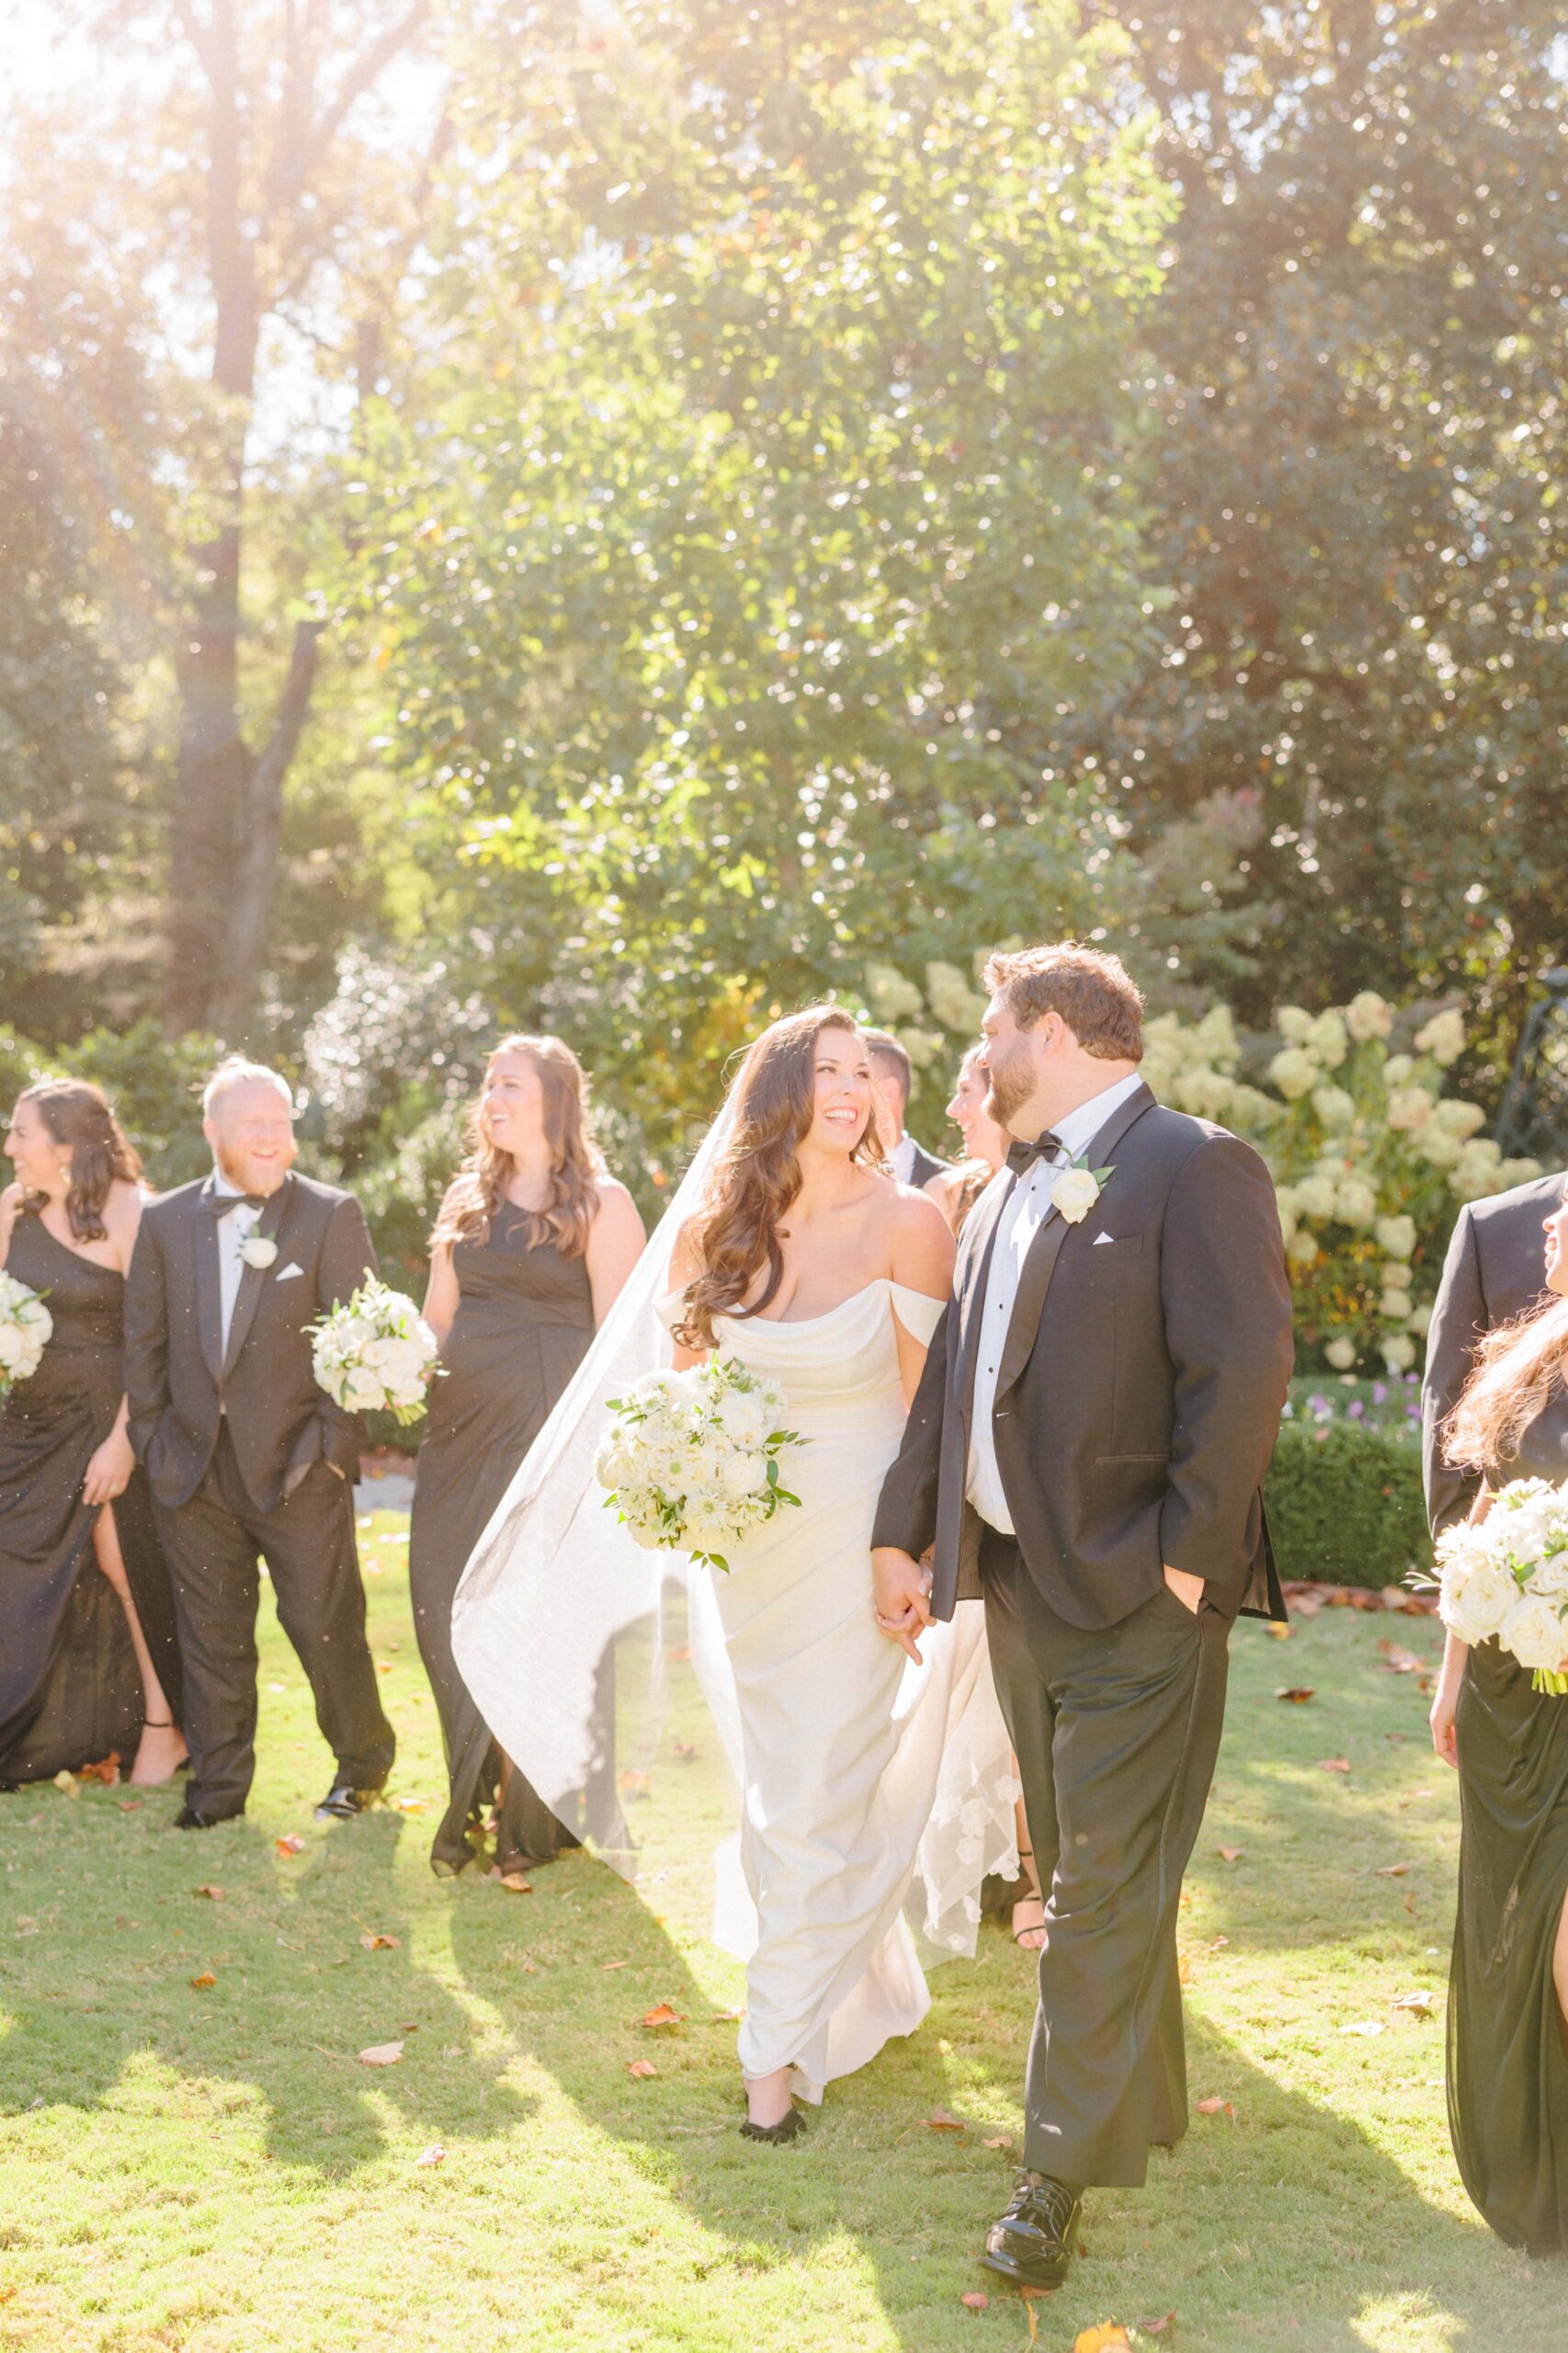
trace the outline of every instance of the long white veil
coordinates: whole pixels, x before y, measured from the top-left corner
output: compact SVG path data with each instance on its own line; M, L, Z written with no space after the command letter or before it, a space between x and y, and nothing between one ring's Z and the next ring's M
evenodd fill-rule
M722 1108L569 1386L525 1458L469 1561L453 1603L452 1643L459 1669L497 1741L543 1801L614 1870L655 1890L659 1910L744 1958L755 1938L755 1919L739 1867L742 1767L739 1713L709 1571L675 1553L641 1548L607 1506L593 1466L615 1400L640 1376L672 1360L673 1345L659 1311L677 1236L696 1208L733 1120L733 1099ZM925 1665L908 1669L897 1713L912 1713L928 1677L939 1676L949 1725L918 1871L925 1896L912 1915L934 1955L973 1950L983 1876L1016 1868L1009 1764L976 1604L962 1604L960 1625L929 1630Z

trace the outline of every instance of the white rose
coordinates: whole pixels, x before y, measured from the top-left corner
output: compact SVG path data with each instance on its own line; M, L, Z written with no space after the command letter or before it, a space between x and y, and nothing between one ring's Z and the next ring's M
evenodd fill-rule
M723 1465L717 1485L728 1504L740 1502L749 1495L765 1491L767 1485L767 1460L761 1453L735 1452Z
M1556 1602L1539 1593L1527 1593L1518 1598L1503 1620L1498 1638L1503 1646L1526 1668L1561 1669L1568 1656L1568 1631Z
M244 1237L239 1244L238 1255L244 1266L263 1271L274 1263L278 1254L278 1245L275 1240L256 1233L253 1233Z
M1402 1373L1409 1370L1414 1363L1415 1352L1413 1340L1403 1333L1385 1339L1381 1346L1385 1365L1391 1373Z
M765 1398L755 1392L731 1391L721 1400L717 1409L719 1422L729 1438L739 1446L749 1448L758 1446L769 1434L770 1421Z
M1309 1054L1296 1047L1288 1047L1274 1056L1268 1066L1268 1075L1287 1100L1299 1099L1310 1091L1318 1077L1317 1067Z
M1392 1023L1392 1011L1386 1000L1374 991L1365 990L1357 995L1345 1009L1345 1022L1351 1037L1358 1043L1389 1036Z
M1379 1245L1391 1259L1409 1261L1413 1254L1417 1237L1415 1219L1406 1213L1379 1219L1376 1228L1376 1236Z
M344 1381L341 1401L346 1410L352 1412L374 1410L382 1404L385 1393L385 1385L373 1372L358 1368L349 1370Z
M1473 1646L1494 1636L1519 1598L1517 1585L1510 1574L1494 1563L1483 1561L1467 1574L1445 1574L1439 1599L1439 1613L1443 1622L1462 1643Z
M1533 1568L1530 1577L1530 1590L1552 1597L1568 1597L1568 1548L1546 1551Z
M418 1340L411 1336L380 1341L367 1354L367 1364L379 1370L392 1386L420 1385L428 1358Z
M8 1372L13 1372L30 1351L31 1344L26 1333L13 1322L0 1322L0 1367Z
M1086 1168L1073 1167L1062 1172L1056 1179L1050 1197L1052 1205L1067 1223L1075 1224L1083 1221L1097 1202L1101 1188L1092 1172Z
M1324 1348L1325 1360L1336 1370L1348 1371L1354 1364L1357 1357L1356 1342L1349 1335L1340 1334L1329 1342Z

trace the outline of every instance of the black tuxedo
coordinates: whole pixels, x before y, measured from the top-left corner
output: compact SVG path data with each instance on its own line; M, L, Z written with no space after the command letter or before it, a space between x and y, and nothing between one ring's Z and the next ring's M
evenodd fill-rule
M934 1337L900 1453L883 1487L872 1541L919 1554L934 1543L933 1613L949 1618L960 1592L983 1590L993 1668L1019 1766L1048 1927L1026 2100L1025 2164L1075 2185L1142 2183L1150 2144L1178 2139L1187 2120L1175 1930L1182 1872L1200 1824L1222 1726L1228 1627L1240 1608L1283 1617L1260 1498L1292 1364L1290 1305L1273 1186L1258 1155L1224 1131L1163 1108L1142 1086L1109 1115L1082 1157L1090 1168L1113 1167L1098 1201L1077 1224L1048 1211L1029 1245L998 1365L992 1435L1014 1536L985 1527L966 1499L976 1355L996 1233L1015 1180L989 1188L964 1227L950 1304ZM1165 1583L1165 1564L1203 1578L1204 1602L1190 1613Z
M268 1267L244 1267L223 1348L219 1241L210 1177L150 1203L142 1218L126 1290L126 1376L131 1443L149 1473L161 1535L173 1574L186 1691L185 1728L193 1760L187 1803L214 1818L242 1812L255 1767L257 1558L266 1558L282 1622L311 1679L319 1723L337 1759L340 1777L366 1788L383 1782L395 1751L367 1646L351 1496L361 1429L314 1384L308 1326L376 1268L360 1206L349 1195L290 1172L262 1210L256 1231L277 1245Z
M944 1172L948 1165L911 1138L913 1154L907 1184L912 1188L922 1188L935 1176Z
M1451 1237L1430 1326L1422 1396L1424 1469L1428 1513L1434 1536L1468 1513L1480 1482L1474 1474L1454 1469L1441 1460L1440 1428L1457 1403L1471 1367L1474 1345L1487 1331L1513 1321L1537 1304L1545 1292L1543 1222L1563 1204L1568 1178L1559 1172L1463 1207Z

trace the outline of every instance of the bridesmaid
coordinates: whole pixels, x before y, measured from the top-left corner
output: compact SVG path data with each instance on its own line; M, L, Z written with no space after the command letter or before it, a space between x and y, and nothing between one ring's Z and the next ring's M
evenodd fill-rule
M554 1037L512 1035L493 1050L468 1129L469 1154L444 1199L436 1226L425 1315L441 1345L444 1376L433 1384L411 1521L410 1579L417 1637L440 1714L450 1783L450 1802L431 1847L432 1869L455 1875L473 1858L485 1803L495 1803L495 1872L505 1879L576 1842L500 1752L462 1682L451 1653L451 1601L471 1552L643 1248L644 1229L630 1193L608 1173L590 1130L584 1072L569 1047Z
M1502 2239L1536 2256L1568 2254L1568 1699L1532 1691L1530 1674L1493 1641L1468 1649L1450 1631L1429 1720L1437 1754L1459 1771L1461 1815L1459 1896L1450 1978L1448 2070L1450 2130L1461 2179L1480 2212ZM1448 1461L1485 1475L1474 1515L1484 1517L1491 1493L1517 1477L1568 1478L1568 1205L1545 1220L1547 1301L1479 1342L1473 1371L1444 1433Z
M137 1742L131 1781L146 1786L169 1780L186 1758L178 1720L178 1659L168 1573L155 1538L149 1495L128 1438L121 1372L123 1290L142 1208L139 1161L97 1086L61 1078L32 1085L17 1099L5 1143L19 1180L0 1196L0 1266L46 1298L54 1328L37 1371L7 1391L0 1425L0 1786L49 1777Z
M937 1204L957 1238L976 1201L1006 1162L1008 1138L988 1110L989 1085L981 1064L983 1047L977 1043L964 1054L946 1113L961 1132L965 1148L965 1160L933 1176L923 1188ZM1039 1950L1045 1942L1044 1909L1022 1797L1016 1802L1016 1837L1026 1892L1012 1902L1010 1925L1013 1939L1022 1949ZM1007 1889L1019 1885L1019 1880L987 1880L983 1899L989 1913L1006 1907Z

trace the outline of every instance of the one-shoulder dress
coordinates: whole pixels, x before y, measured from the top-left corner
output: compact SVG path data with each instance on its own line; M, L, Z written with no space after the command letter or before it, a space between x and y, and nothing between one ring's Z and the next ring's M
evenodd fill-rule
M877 1630L869 1545L880 1488L900 1444L906 1415L894 1318L923 1345L930 1340L943 1303L881 1278L824 1315L796 1321L716 1317L718 1350L783 1390L790 1427L806 1442L789 1455L788 1483L800 1499L728 1554L729 1571L703 1578L718 1618L739 1714L742 1797L741 1863L756 1917L738 2057L748 2077L789 2066L799 2096L816 2102L825 2083L864 2065L890 2037L911 2033L930 2004L907 1912L917 1876L925 1881L925 1929L940 1947L971 1949L985 1870L1015 1859L1012 1808L1018 1789L988 1665L981 1604L960 1604L958 1620L926 1631L920 1668ZM673 1299L660 1309L667 1324L679 1311Z
M85 1506L82 1490L88 1461L114 1425L122 1394L122 1275L85 1258L52 1236L36 1213L24 1209L13 1228L5 1270L45 1297L54 1328L35 1373L9 1387L0 1416L0 1787L13 1787L103 1758L114 1750L128 1761L138 1745L143 1699L124 1611L96 1563L93 1537L98 1510ZM139 1467L112 1507L131 1593L164 1691L179 1721L179 1664L169 1575L156 1537L148 1486Z
M1568 2034L1552 1976L1553 1948L1568 1881L1568 1699L1534 1692L1530 1674L1492 1640L1471 1648L1458 1699L1456 1734L1461 1808L1461 1845L1448 2021L1448 2087L1451 2137L1464 2187L1483 2216L1503 2239L1537 2256L1568 2254ZM1494 1483L1524 1477L1568 1480L1568 1401L1558 1394L1523 1433L1518 1458L1493 1476Z
M591 1286L583 1256L567 1256L551 1242L528 1244L526 1211L504 1203L483 1245L459 1242L451 1252L460 1299L442 1356L443 1374L432 1385L428 1426L421 1446L410 1533L410 1584L417 1639L439 1712L449 1777L449 1802L433 1842L430 1862L438 1874L460 1871L473 1858L484 1805L498 1798L497 1855L540 1862L576 1840L515 1769L500 1797L501 1755L456 1665L451 1648L452 1600L468 1559L522 1460L588 1348L594 1329Z

